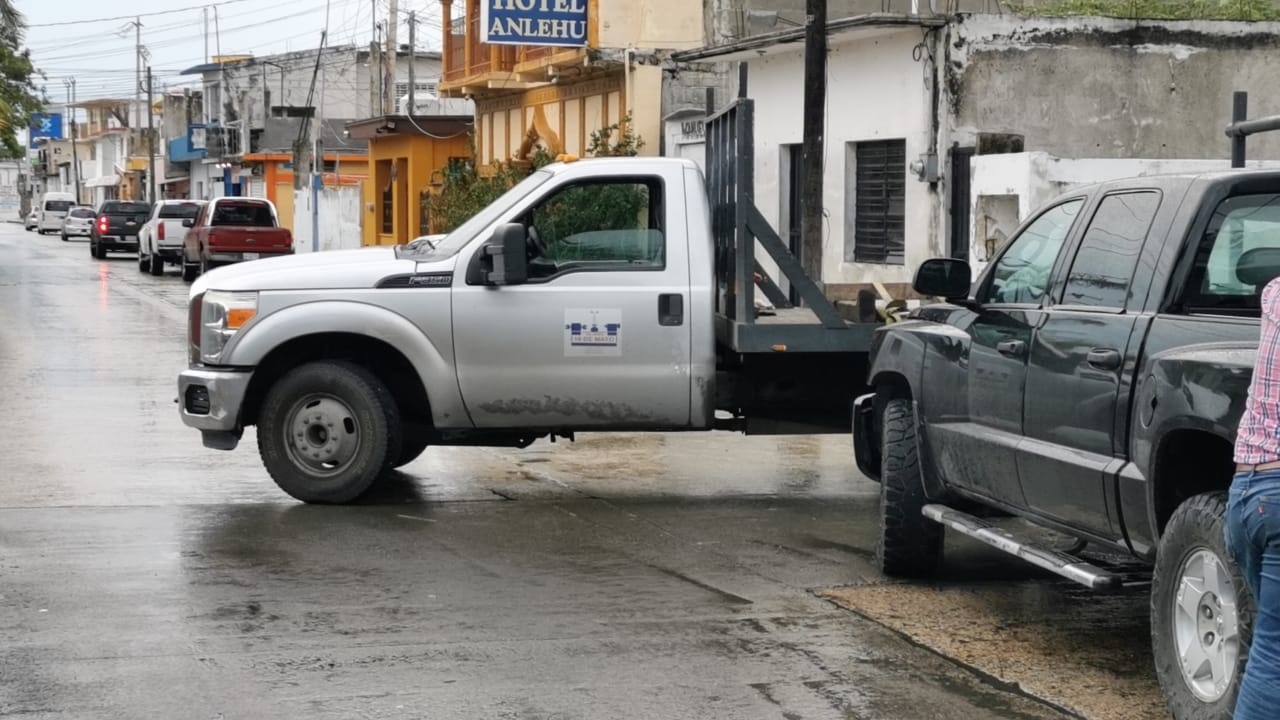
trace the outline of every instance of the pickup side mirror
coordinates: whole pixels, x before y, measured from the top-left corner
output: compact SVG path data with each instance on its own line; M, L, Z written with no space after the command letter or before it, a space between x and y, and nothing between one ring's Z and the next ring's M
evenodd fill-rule
M493 285L516 285L526 283L528 266L527 251L527 235L525 227L519 223L510 223L500 226L495 232L493 238L486 243L482 250L485 283Z
M182 226L186 228L190 228L194 226L195 222L193 218L186 218L182 220Z
M966 261L948 258L937 258L927 260L919 267L915 275L912 286L915 291L921 295L939 297L948 300L963 299L968 298L972 281L970 267Z

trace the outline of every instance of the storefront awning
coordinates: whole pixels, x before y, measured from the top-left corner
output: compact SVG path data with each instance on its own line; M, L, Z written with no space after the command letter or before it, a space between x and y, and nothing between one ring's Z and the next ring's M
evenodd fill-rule
M102 187L115 186L120 183L120 176L114 174L90 179L85 182L85 187Z

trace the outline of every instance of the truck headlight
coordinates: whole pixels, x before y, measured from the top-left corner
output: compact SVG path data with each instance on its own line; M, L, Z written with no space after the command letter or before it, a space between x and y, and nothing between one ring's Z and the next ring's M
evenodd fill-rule
M219 364L220 357L228 341L256 315L258 304L258 292L231 292L211 290L204 293L201 301L199 355L201 362L213 365Z

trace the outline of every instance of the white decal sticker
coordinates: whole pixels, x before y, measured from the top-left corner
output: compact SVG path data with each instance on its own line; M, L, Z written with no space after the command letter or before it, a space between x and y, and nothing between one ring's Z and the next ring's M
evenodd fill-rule
M622 329L620 309L566 309L564 328L564 349L566 357L577 356L622 356Z

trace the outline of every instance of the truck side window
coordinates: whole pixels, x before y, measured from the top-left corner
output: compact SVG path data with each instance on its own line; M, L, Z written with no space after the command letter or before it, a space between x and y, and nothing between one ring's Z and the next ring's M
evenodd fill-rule
M1256 194L1231 197L1222 201L1214 211L1199 245L1183 304L1189 309L1202 311L1225 310L1256 316L1260 313L1260 297L1263 289L1270 280L1280 275L1280 194Z
M529 272L532 277L545 277L569 270L643 270L662 269L665 265L665 238L663 230L662 186L658 179L637 179L627 178L589 181L561 188L533 209L526 220L532 240Z
M1112 194L1103 198L1084 235L1068 275L1062 304L1124 309L1141 249L1160 203L1160 193L1147 191Z
M1080 198L1056 205L1042 214L1014 239L1011 245L996 263L991 280L979 302L1002 304L1039 304L1048 286L1050 272L1063 243L1083 203Z

